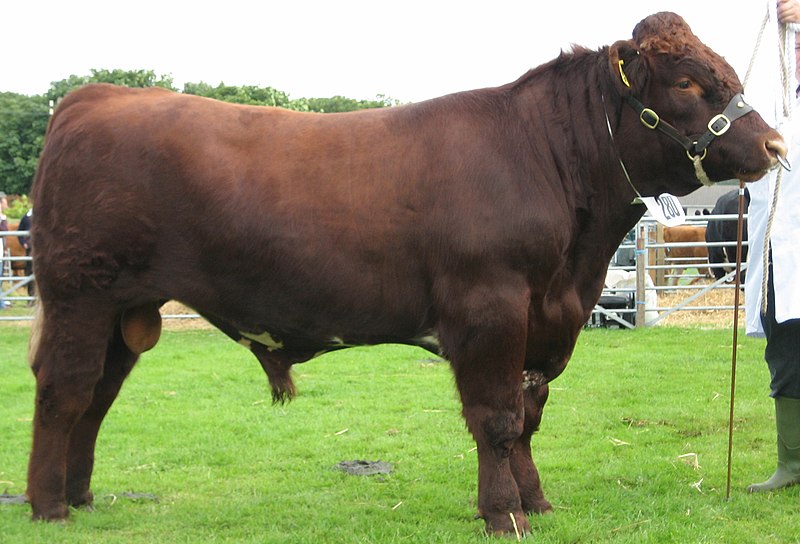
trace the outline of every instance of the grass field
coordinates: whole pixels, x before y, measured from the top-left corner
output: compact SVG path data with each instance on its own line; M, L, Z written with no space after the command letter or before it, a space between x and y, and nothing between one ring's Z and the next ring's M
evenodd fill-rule
M59 524L30 523L28 505L0 504L0 542L27 543L362 542L485 542L481 521L474 521L477 463L473 440L465 430L449 367L421 350L397 346L353 349L324 356L294 369L300 396L287 406L272 406L265 377L253 356L212 330L166 331L156 349L146 354L129 379L101 431L93 487L96 498L94 511L74 510L70 522ZM664 327L631 331L585 330L566 373L553 383L540 434L534 438L534 453L554 515L532 518L530 542L777 543L800 541L797 513L800 486L775 494L748 496L743 487L770 474L774 466L774 428L761 342L740 336L732 499L725 501L731 347L731 331ZM33 380L25 360L27 328L0 325L0 433L0 492L24 493L33 401ZM342 460L384 460L395 467L390 475L352 477L332 468Z

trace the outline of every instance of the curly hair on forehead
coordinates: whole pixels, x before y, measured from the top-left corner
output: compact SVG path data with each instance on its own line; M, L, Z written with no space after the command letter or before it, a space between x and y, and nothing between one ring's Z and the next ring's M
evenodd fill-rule
M682 17L674 13L668 12L660 12L646 18L636 25L633 31L633 40L643 52L667 55L683 64L701 67L713 81L705 81L719 90L733 90L741 87L738 77L732 67L719 55L700 41Z
M633 40L643 52L660 53L683 57L687 56L698 57L710 61L710 64L718 64L722 58L700 41L683 18L673 12L662 12L647 17L637 24L633 31Z
M698 39L692 32L690 27L681 16L671 12L661 12L649 16L638 23L633 30L633 39L643 50L669 51L685 43L692 42L700 43Z

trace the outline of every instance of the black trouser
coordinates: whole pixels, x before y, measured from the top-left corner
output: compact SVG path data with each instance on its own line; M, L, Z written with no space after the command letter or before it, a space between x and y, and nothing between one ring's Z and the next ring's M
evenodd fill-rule
M771 398L777 396L800 399L800 319L793 319L779 324L775 319L775 297L772 260L770 253L767 305L766 315L762 315L761 319L767 341L764 356L771 374Z

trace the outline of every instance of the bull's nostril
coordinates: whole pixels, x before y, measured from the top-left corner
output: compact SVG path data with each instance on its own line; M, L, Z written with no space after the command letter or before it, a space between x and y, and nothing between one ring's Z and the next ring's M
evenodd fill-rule
M774 157L777 162L786 169L790 170L791 168L787 158L788 149L783 139L771 139L766 142L765 146L769 155Z

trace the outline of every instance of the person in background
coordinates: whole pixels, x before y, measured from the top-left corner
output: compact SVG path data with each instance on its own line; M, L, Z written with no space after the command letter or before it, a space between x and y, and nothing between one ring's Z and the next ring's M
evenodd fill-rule
M746 331L748 335L766 337L765 357L770 373L770 396L774 398L777 436L777 465L773 474L765 481L749 485L748 492L774 491L800 482L800 252L797 248L800 241L800 103L795 92L791 106L792 115L785 115L782 100L772 100L772 110L751 102L762 115L775 112L774 123L789 145L788 159L794 170L781 172L782 179L769 242L768 284L766 313L762 315L762 290L764 243L777 174L775 170L763 179L749 186L751 200L748 215L749 258L745 287ZM778 0L775 15L780 24L800 23L800 0ZM795 60L795 74L790 89L797 90L800 79L800 64ZM796 35L795 52L800 48L800 32ZM772 18L773 29L777 35L777 26ZM798 57L788 50L788 58Z
M30 232L33 212L32 207L23 217L20 222L18 228L19 231L26 231ZM30 234L18 237L20 245L24 248L27 257L30 257L32 248ZM35 285L34 281L30 281L27 285L27 292L29 297L33 297L35 294ZM31 260L25 262L25 271L27 276L31 276L33 272L33 264ZM28 306L32 305L32 301L30 301Z

